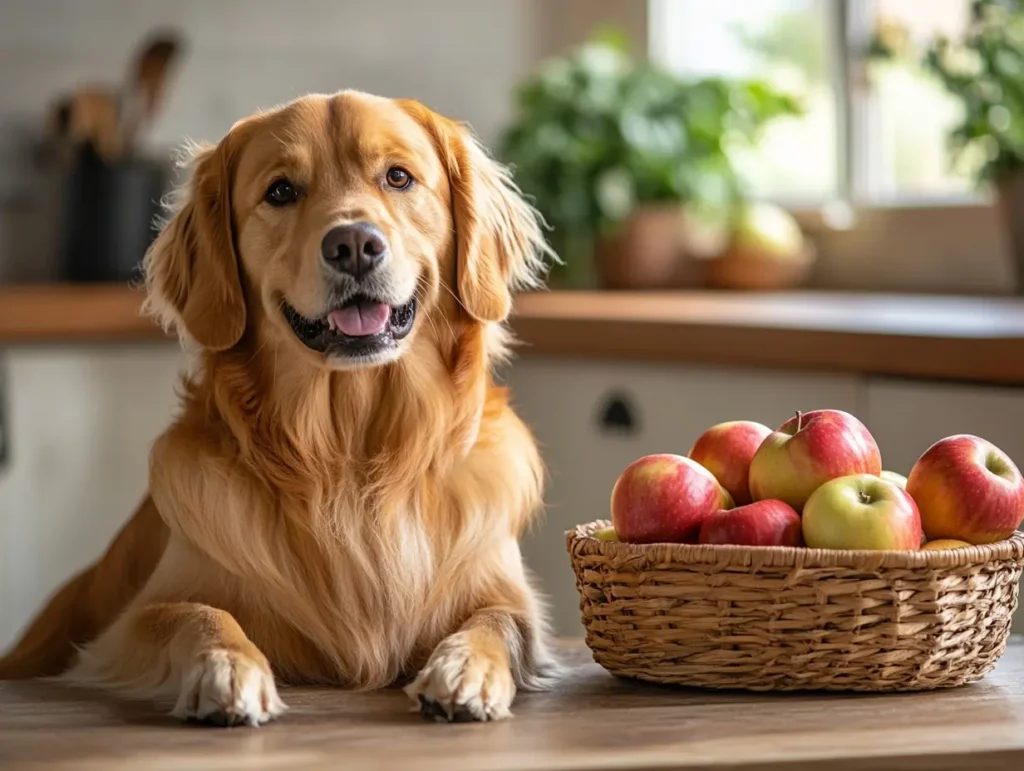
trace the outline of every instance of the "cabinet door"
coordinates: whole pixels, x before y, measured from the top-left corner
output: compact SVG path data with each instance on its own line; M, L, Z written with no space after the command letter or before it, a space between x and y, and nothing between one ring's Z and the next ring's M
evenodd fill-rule
M972 433L990 440L1006 452L1020 465L1024 464L1024 389L1020 389L871 378L867 387L866 408L871 430L881 447L884 467L904 474L908 473L916 460L934 442L947 436L960 433Z
M139 346L47 347L14 349L4 354L6 375L4 393L8 430L8 465L0 471L0 650L4 650L45 601L64 581L98 557L144 496L147 486L149 444L167 427L175 410L175 389L184 360L179 348L171 343Z
M871 429L881 448L884 467L906 475L920 455L935 441L954 434L971 433L989 440L1005 451L1019 466L1024 467L1024 389L895 380L873 378L868 382L866 403ZM1024 632L1024 609L1018 609L1014 622L1014 632Z
M686 454L696 437L709 426L726 420L752 419L775 427L799 409L804 411L826 407L858 412L858 380L852 377L694 366L591 362L523 357L514 363L507 376L517 410L534 431L540 443L550 475L545 518L523 545L526 558L552 602L553 627L561 634L579 634L578 600L563 533L578 523L609 517L609 495L616 479L625 466L642 455L659 452Z

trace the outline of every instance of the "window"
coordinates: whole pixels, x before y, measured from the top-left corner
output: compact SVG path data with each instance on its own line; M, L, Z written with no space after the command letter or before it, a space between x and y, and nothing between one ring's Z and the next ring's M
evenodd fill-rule
M954 168L946 149L946 132L958 119L958 106L929 75L907 63L866 61L863 54L874 31L896 21L913 37L927 39L937 33L955 36L966 26L970 0L673 0L652 0L650 35L653 55L675 72L689 76L717 75L766 78L801 98L806 112L801 117L775 123L766 133L756 151L736 156L743 176L752 194L796 205L819 204L841 199L863 207L896 204L968 202L978 198L973 186L969 161Z

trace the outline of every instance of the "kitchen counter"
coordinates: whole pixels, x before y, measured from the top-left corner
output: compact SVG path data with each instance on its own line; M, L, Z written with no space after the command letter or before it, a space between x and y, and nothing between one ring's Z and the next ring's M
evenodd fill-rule
M782 369L827 371L1005 384L1024 384L1024 299L811 292L769 293L694 292L658 293L568 292L531 293L518 297L512 322L523 353L564 357L719 364ZM0 286L0 345L149 340L167 339L163 332L139 313L142 292L117 285Z
M932 693L877 695L731 693L663 688L613 678L592 662L581 642L565 642L559 647L569 669L561 686L552 693L523 695L517 703L514 720L491 724L432 725L410 711L406 697L398 690L360 694L331 689L288 688L282 695L292 708L282 720L259 729L215 729L180 725L146 705L127 705L49 684L0 683L0 767L117 771L147 768L316 769L502 769L688 769L724 767L744 771L897 769L901 770L1024 769L1024 641L1014 638L995 672L978 684Z

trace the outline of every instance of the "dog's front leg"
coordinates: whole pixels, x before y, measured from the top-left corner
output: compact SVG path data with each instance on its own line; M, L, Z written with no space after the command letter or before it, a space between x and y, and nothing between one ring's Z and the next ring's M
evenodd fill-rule
M540 690L550 687L556 680L559 667L548 651L545 625L539 602L527 583L520 562L511 565L511 577L501 581L488 594L494 601L481 603L457 631L440 642L414 680L405 690L426 716L442 722L500 720L508 717L517 690Z
M442 722L499 720L508 717L517 690L512 670L514 656L521 655L521 635L511 615L504 611L483 610L476 613L455 633L442 640L414 681L406 687L406 692L417 702L423 714Z
M233 616L224 610L193 602L160 602L132 606L106 632L82 651L76 665L65 677L68 681L108 688L141 698L155 698L166 694L177 698L172 715L182 719L192 719L216 725L260 725L281 714L285 708L278 695L268 660L249 639Z

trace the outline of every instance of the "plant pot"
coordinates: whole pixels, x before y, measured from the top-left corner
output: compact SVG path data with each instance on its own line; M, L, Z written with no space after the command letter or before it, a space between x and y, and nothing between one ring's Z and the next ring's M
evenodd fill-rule
M1016 274L1016 294L1024 294L1024 171L1005 176L996 182L998 207L1007 233L1011 256Z
M640 290L692 287L704 285L705 261L695 256L693 246L693 233L686 216L678 205L641 207L627 220L613 237L597 239L595 247L598 283L605 289Z
M729 250L720 257L710 261L707 267L709 286L721 289L775 291L794 288L800 285L807 279L814 262L814 250L808 243L800 254L788 259L749 255L735 250Z

